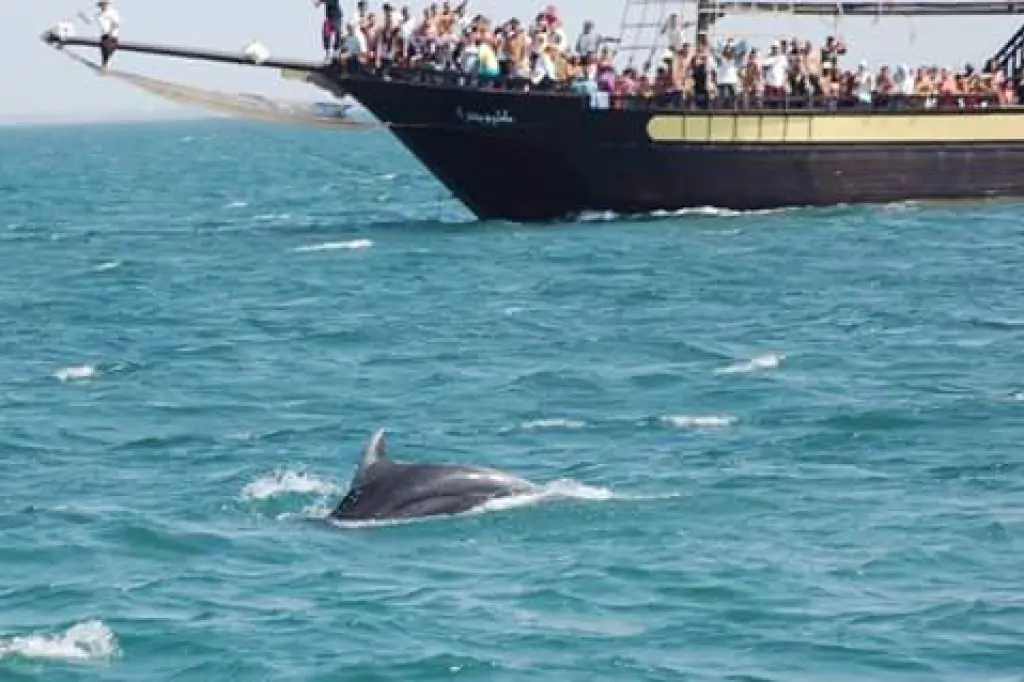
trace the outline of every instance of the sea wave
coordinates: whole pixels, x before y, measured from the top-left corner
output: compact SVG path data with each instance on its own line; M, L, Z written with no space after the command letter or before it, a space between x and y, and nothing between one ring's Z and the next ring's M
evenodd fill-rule
M355 239L353 240L338 242L327 242L296 247L293 251L301 253L316 252L339 250L361 250L371 248L374 243L368 239Z
M715 374L724 375L756 372L766 370L775 369L781 366L786 359L785 355L781 353L768 353L756 356L748 360L737 362L715 370Z
M53 376L60 381L66 383L72 381L84 380L92 378L96 375L97 369L94 365L84 364L86 365L70 366L62 368L55 371Z
M674 428L691 429L716 428L722 428L730 426L736 423L737 419L729 415L667 415L660 418L661 423Z
M0 659L8 657L19 657L33 659L56 659L68 661L84 661L108 658L118 653L118 643L113 631L100 620L91 620L73 625L65 631L57 634L36 634L0 639Z
M578 429L586 427L586 422L578 420L558 418L550 418L546 419L540 419L524 422L520 425L520 429L529 430L562 429Z

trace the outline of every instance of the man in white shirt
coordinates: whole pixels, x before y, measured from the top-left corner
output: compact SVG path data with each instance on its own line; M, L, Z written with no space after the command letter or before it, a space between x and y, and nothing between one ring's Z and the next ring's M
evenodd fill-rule
M106 70L110 59L117 48L121 25L121 18L119 12L111 6L110 0L99 0L97 4L99 11L96 17L101 33L100 43L102 59L102 70Z
M780 51L780 46L777 42L772 44L769 55L763 59L762 64L765 85L764 95L767 100L781 101L787 96L786 88L789 65L789 57Z

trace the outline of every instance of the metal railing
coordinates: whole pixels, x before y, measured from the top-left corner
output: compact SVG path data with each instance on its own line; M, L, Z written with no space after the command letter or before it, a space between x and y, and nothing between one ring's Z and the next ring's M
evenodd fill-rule
M708 98L694 95L684 96L677 92L653 97L623 96L610 96L609 109L660 111L718 112L722 113L751 111L758 112L868 112L879 113L975 110L1003 107L997 95L874 95L869 102L853 96L788 95L779 97L742 94L729 98Z
M876 94L868 102L854 96L796 95L770 96L742 93L730 97L677 93L667 93L650 96L598 93L604 104L594 106L594 94L579 90L576 83L550 82L539 87L526 78L516 77L481 78L476 74L427 66L397 67L378 69L356 62L337 65L348 77L464 89L558 96L591 102L591 108L614 110L721 112L755 111L760 112L784 111L847 112L921 112L1005 108L996 94L928 95L894 95Z

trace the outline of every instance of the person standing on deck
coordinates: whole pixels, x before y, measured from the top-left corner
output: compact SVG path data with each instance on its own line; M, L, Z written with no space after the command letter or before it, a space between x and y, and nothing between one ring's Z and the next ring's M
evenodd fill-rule
M579 36L575 45L575 54L581 57L592 59L596 57L603 41L602 36L595 31L595 25L593 21L588 20L584 23L582 32Z
M325 12L325 18L322 28L322 38L326 61L330 62L340 51L343 38L342 33L342 12L339 0L314 0L314 6L324 6Z
M100 0L96 3L100 11L96 16L96 20L100 28L101 34L100 44L102 61L101 70L106 71L110 60L118 46L121 23L121 18L119 12L111 6L110 0Z

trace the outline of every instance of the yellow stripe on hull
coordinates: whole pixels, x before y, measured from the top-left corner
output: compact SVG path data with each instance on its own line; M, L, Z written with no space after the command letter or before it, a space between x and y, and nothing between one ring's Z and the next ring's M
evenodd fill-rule
M653 142L758 144L763 143L923 143L1024 141L1024 108L1012 111L964 113L960 112L851 114L845 113L773 113L756 114L744 113L655 115L648 121L647 132Z

